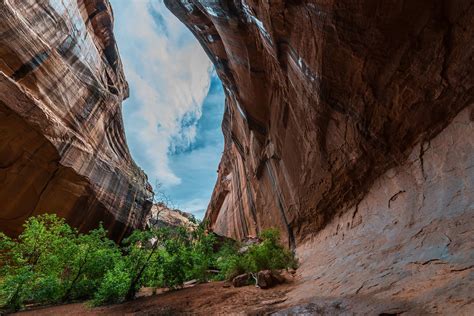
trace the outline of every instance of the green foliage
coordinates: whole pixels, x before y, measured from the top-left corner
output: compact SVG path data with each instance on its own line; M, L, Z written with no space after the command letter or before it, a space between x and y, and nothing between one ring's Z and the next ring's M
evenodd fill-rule
M239 274L248 273L255 273L262 270L273 270L291 268L297 268L297 262L292 253L281 245L279 231L275 229L270 229L263 231L260 235L261 243L252 245L243 253L238 253L238 247L234 245L227 245L223 247L219 254L217 264L221 271L219 275L220 279L231 279Z
M106 237L106 231L101 227L84 235L80 234L55 215L47 214L29 218L24 225L24 231L15 241L0 233L0 257L2 264L0 272L0 306L9 310L19 310L25 302L44 303L54 303L74 299L90 298L92 293L97 289L104 275L114 264L115 259L120 257L120 251L113 242Z
M22 306L24 301L47 302L54 302L58 301L64 288L61 279L63 271L70 265L75 253L75 231L61 219L54 215L45 215L29 218L24 225L24 230L16 242L12 240L8 241L3 237L2 247L8 247L0 250L3 254L2 281L0 288L0 305L4 305L9 309L16 310Z
M107 272L114 268L117 263L121 261L121 252L114 242L107 238L107 232L101 225L99 228L91 231L87 234L81 234L76 239L76 247L72 262L67 271L63 276L66 290L62 299L67 300L87 299L97 290Z
M194 242L191 249L190 254L192 265L188 278L191 279L196 279L200 281L204 282L209 280L211 276L208 271L212 268L216 266L216 256L214 252L214 248L216 243L216 239L215 235L211 233L207 233L205 227L205 223L201 223L198 227L193 233L193 238Z
M130 286L131 277L125 266L124 261L119 261L113 268L106 273L98 289L95 293L94 297L91 303L95 306L122 302L125 298Z
M120 302L134 298L138 290L144 286L155 288L164 287L175 289L182 287L185 281L195 279L204 282L216 277L210 274L210 270L221 270L216 279L228 279L245 272L257 272L264 269L280 269L294 266L296 263L291 253L280 245L278 231L274 229L265 231L261 235L262 243L250 246L243 254L238 252L239 245L235 243L226 244L216 253L216 236L206 231L206 225L202 223L193 231L183 227L171 229L165 228L134 231L119 247L107 237L107 232L102 225L86 234L81 234L66 224L64 220L54 215L47 214L29 218L25 223L23 232L17 239L12 239L0 232L0 307L9 311L17 311L26 303L45 304L90 299L93 306Z
M279 240L280 238L279 231L275 229L269 229L262 232L260 236L262 243L250 246L243 259L247 272L255 273L262 270L272 270L283 269L291 267L296 267L296 262L291 252L287 250L280 244Z
M239 248L237 244L233 243L226 243L217 254L216 265L220 272L216 279L223 280L229 280L240 274L246 273L246 267L243 262L243 256L238 253Z

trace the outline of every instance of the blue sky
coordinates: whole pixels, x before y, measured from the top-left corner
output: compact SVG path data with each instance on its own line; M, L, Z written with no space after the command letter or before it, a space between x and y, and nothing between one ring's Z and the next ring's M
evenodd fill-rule
M224 109L224 92L210 61L190 31L168 11L161 0L111 0L114 12L115 22L114 32L117 40L127 80L130 86L130 98L124 102L123 109L127 140L134 159L147 173L151 184L162 183L161 189L170 199L177 208L194 213L197 217L202 218L210 198L217 176L217 168L223 148L223 138L220 126Z

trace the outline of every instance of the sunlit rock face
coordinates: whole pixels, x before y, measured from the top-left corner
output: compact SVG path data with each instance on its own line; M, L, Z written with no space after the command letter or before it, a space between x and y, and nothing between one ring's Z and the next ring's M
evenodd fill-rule
M128 230L145 225L145 217L151 207L152 192L145 175L133 162L125 140L121 111L121 103L128 95L128 89L114 37L112 10L107 0L0 0L0 231L13 235L19 233L22 224L28 216L48 212L65 217L69 223L83 230L96 227L101 220L113 238L120 239Z
M161 228L166 227L173 228L184 227L192 230L196 228L197 224L192 214L182 211L178 209L169 208L166 204L162 203L157 203L152 206L150 213L147 218L147 227Z
M473 235L467 232L474 231L474 153L473 149L474 43L474 7L472 1L334 1L186 0L170 1L166 4L196 36L214 63L226 90L226 105L223 123L225 150L218 171L218 179L206 216L215 232L238 239L255 234L267 227L278 227L287 245L296 249L302 260L300 286L289 294L291 304L319 296L328 298L327 311L340 308L370 313L400 313L404 311L453 313L467 311L472 300ZM318 303L324 311L325 302L316 302L312 306L301 305L299 312L320 313ZM334 305L331 297L357 297L356 301L346 300Z

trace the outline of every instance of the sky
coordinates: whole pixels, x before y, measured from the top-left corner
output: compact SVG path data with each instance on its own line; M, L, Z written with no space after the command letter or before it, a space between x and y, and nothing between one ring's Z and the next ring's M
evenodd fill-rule
M206 54L192 34L165 6L162 0L111 0L115 18L114 31L122 60L126 77L130 87L130 97L122 104L127 141L134 160L144 169L153 187L160 183L160 193L164 193L171 202L172 206L192 213L201 219L207 207L217 176L217 169L223 148L223 137L220 126L224 109L224 94L221 83L216 75L212 65Z

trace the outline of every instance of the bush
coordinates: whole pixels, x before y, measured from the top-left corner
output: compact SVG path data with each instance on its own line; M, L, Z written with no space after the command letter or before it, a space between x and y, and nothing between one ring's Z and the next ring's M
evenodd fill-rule
M114 267L114 268L108 271L107 272L93 298L92 303L93 306L105 305L106 304L119 303L125 300L127 294L129 290L131 277L123 261L119 261Z
M47 214L29 218L25 223L23 233L16 239L12 239L0 232L0 307L12 311L20 310L26 302L41 304L91 299L94 306L120 302L134 298L138 290L144 286L156 287L180 288L186 280L195 279L204 282L212 278L208 271L217 268L220 272L216 279L230 279L239 274L269 269L280 269L297 266L292 254L279 243L279 232L274 229L264 231L260 236L262 243L250 246L244 254L238 253L239 245L235 243L225 244L219 252L215 253L216 239L215 235L206 231L205 224L201 224L194 232L182 227L174 229L165 228L134 231L123 243L121 249L107 237L107 232L102 226L85 234L80 234L57 216Z
M297 262L292 253L281 245L279 231L275 229L269 229L263 231L260 235L261 243L252 245L242 254L238 252L239 247L231 244L225 245L218 254L217 264L221 271L219 275L219 279L225 279L229 280L240 274L247 273L256 273L263 270L274 270L290 268L297 268Z
M115 267L115 266L121 259L121 254L119 249L114 242L107 238L107 231L101 226L97 229L93 230L86 234L79 235L76 240L76 250L71 264L68 269L67 273L63 276L66 289L64 294L61 300L67 300L86 299L91 297L93 293L97 290L107 272Z
M22 307L27 295L22 284L28 284L28 282L34 275L32 271L25 267L16 270L14 274L7 274L2 276L2 283L0 287L0 307L4 308L8 311L17 311Z
M229 280L240 274L246 273L246 268L243 262L243 256L238 254L238 246L233 243L226 243L217 254L216 265L220 272L217 277L218 280Z
M32 301L40 303L57 302L65 289L61 281L62 274L70 265L75 253L75 231L61 219L54 215L45 215L29 218L24 225L24 232L14 241L2 234L1 238L2 268L0 278L4 280L0 286L0 304L10 310L17 310L22 307L25 301Z
M262 270L273 270L291 268L296 268L297 263L292 253L281 245L279 240L280 238L279 231L275 229L269 229L262 232L260 236L262 243L250 246L243 259L245 269L249 272L255 273Z
M86 234L80 234L74 229L67 225L64 220L54 215L47 214L29 218L24 225L24 230L15 241L0 233L0 258L2 264L0 274L0 307L13 311L20 309L25 302L44 303L54 303L76 299L85 299L92 298L107 271L114 267L114 263L120 256L120 252L115 243L106 237L107 232L101 227Z
M190 272L187 279L196 279L202 282L208 281L210 278L209 270L216 266L216 256L214 252L214 247L216 243L216 238L214 234L206 232L205 225L206 224L202 223L198 227L193 233L193 242L190 253L192 263Z

